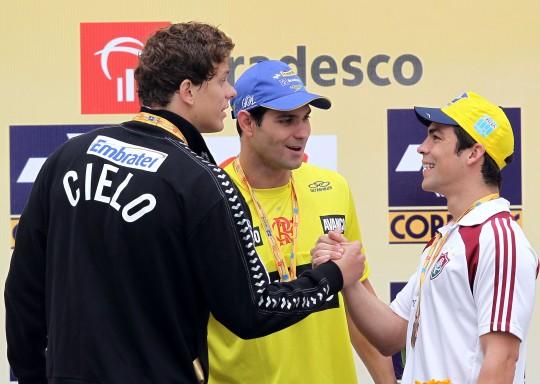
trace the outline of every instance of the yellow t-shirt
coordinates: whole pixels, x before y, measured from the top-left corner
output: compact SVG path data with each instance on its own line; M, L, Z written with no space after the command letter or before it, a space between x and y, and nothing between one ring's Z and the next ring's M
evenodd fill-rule
M293 326L265 337L251 340L244 340L237 337L211 316L208 328L208 338L210 369L209 384L278 384L301 383L319 384L336 383L357 383L356 375L343 301L340 294L327 304L328 309L312 314ZM310 252L320 235L334 229L339 225L345 230L345 236L351 240L360 240L360 232L353 200L347 183L343 177L335 172L323 169L304 163L299 169L293 171L299 209L299 223L297 245L297 275L312 267ZM282 187L267 189L255 189L255 194L271 223L274 234L280 244L282 254L288 265L292 238L292 205L290 184ZM252 215L256 248L273 281L279 279L271 248L248 191L240 182L233 166L229 164L225 169L237 185L246 200ZM367 263L361 281L370 275Z

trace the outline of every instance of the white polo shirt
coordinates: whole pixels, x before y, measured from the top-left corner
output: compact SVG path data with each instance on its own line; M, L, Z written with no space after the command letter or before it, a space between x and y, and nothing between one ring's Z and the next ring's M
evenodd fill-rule
M508 200L499 198L479 205L463 217L458 224L449 224L438 229L443 235L448 231L453 230L438 255L432 268L427 272L422 291L420 323L415 348L411 347L411 336L417 303L421 268L429 250L429 243L422 255L419 268L391 304L392 311L408 321L406 349L406 363L402 380L405 384L435 380L449 380L454 384L476 383L483 360L483 354L480 343L480 336L495 331L512 333L522 341L514 379L514 383L524 383L524 364L526 357L525 341L535 299L535 285L539 266L538 257L519 226L511 217Z

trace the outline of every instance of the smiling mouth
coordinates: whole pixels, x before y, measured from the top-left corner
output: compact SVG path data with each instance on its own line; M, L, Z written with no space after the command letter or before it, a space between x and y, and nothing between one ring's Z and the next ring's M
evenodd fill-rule
M432 169L434 168L434 164L432 163L423 163L422 166L422 171L426 171L427 170Z
M289 149L293 151L298 152L302 151L303 147L301 146L285 146Z

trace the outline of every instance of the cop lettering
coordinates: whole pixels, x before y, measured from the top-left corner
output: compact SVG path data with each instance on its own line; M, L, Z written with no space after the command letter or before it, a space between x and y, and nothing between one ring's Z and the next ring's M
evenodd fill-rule
M128 185L134 175L130 172L118 186L113 186L113 181L110 177L112 173L117 173L119 168L110 164L104 164L102 168L98 181L92 194L92 183L93 163L88 163L85 168L84 187L84 199L87 201L91 200L110 205L115 211L121 211L122 217L126 222L134 222L155 208L157 202L155 197L151 193L146 193L141 195L129 202L123 207L118 201L122 193ZM74 207L78 205L81 195L81 187L78 173L74 170L70 170L63 176L63 186L69 203Z
M327 87L334 86L341 80L341 84L345 86L359 86L364 80L365 74L370 83L377 86L387 86L395 83L406 86L410 86L418 83L423 76L423 66L420 58L412 54L401 54L394 59L388 55L380 54L367 58L355 54L347 55L340 61L335 57L326 54L314 57L310 64L307 60L308 56L306 46L301 45L296 47L296 56L285 55L280 60L295 67L298 75L307 86L308 82L307 71L309 70L311 80L321 86ZM232 57L230 63L230 82L234 84L236 77L236 68L242 65L251 65L263 60L268 60L268 56L258 55L248 59L244 56ZM361 67L364 62L366 66L365 73Z
M449 213L444 216L432 213L427 215L415 214L408 216L402 214L394 217L390 224L390 228L394 237L401 240L419 240L427 237L429 239L434 235L438 228L446 224L450 218ZM401 230L398 228L403 228L404 232Z

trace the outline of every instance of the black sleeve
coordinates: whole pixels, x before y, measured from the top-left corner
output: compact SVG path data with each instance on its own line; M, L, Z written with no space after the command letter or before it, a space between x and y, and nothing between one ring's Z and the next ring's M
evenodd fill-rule
M12 256L4 293L6 312L7 355L10 365L21 384L47 383L45 353L47 343L45 309L45 264L46 236L45 201L42 190L44 169L44 165L35 183L26 206L20 219L17 229L15 249Z
M321 307L342 288L343 283L341 271L335 263L329 262L313 270L306 271L297 280L287 283L271 283L267 272L255 249L249 212L244 200L236 188L231 188L227 178L220 178L217 183L226 183L227 188L219 188L222 192L222 199L211 208L203 220L189 238L188 245L198 277L201 282L200 286L203 291L215 318L241 338L249 338L260 337L284 328L298 321Z

